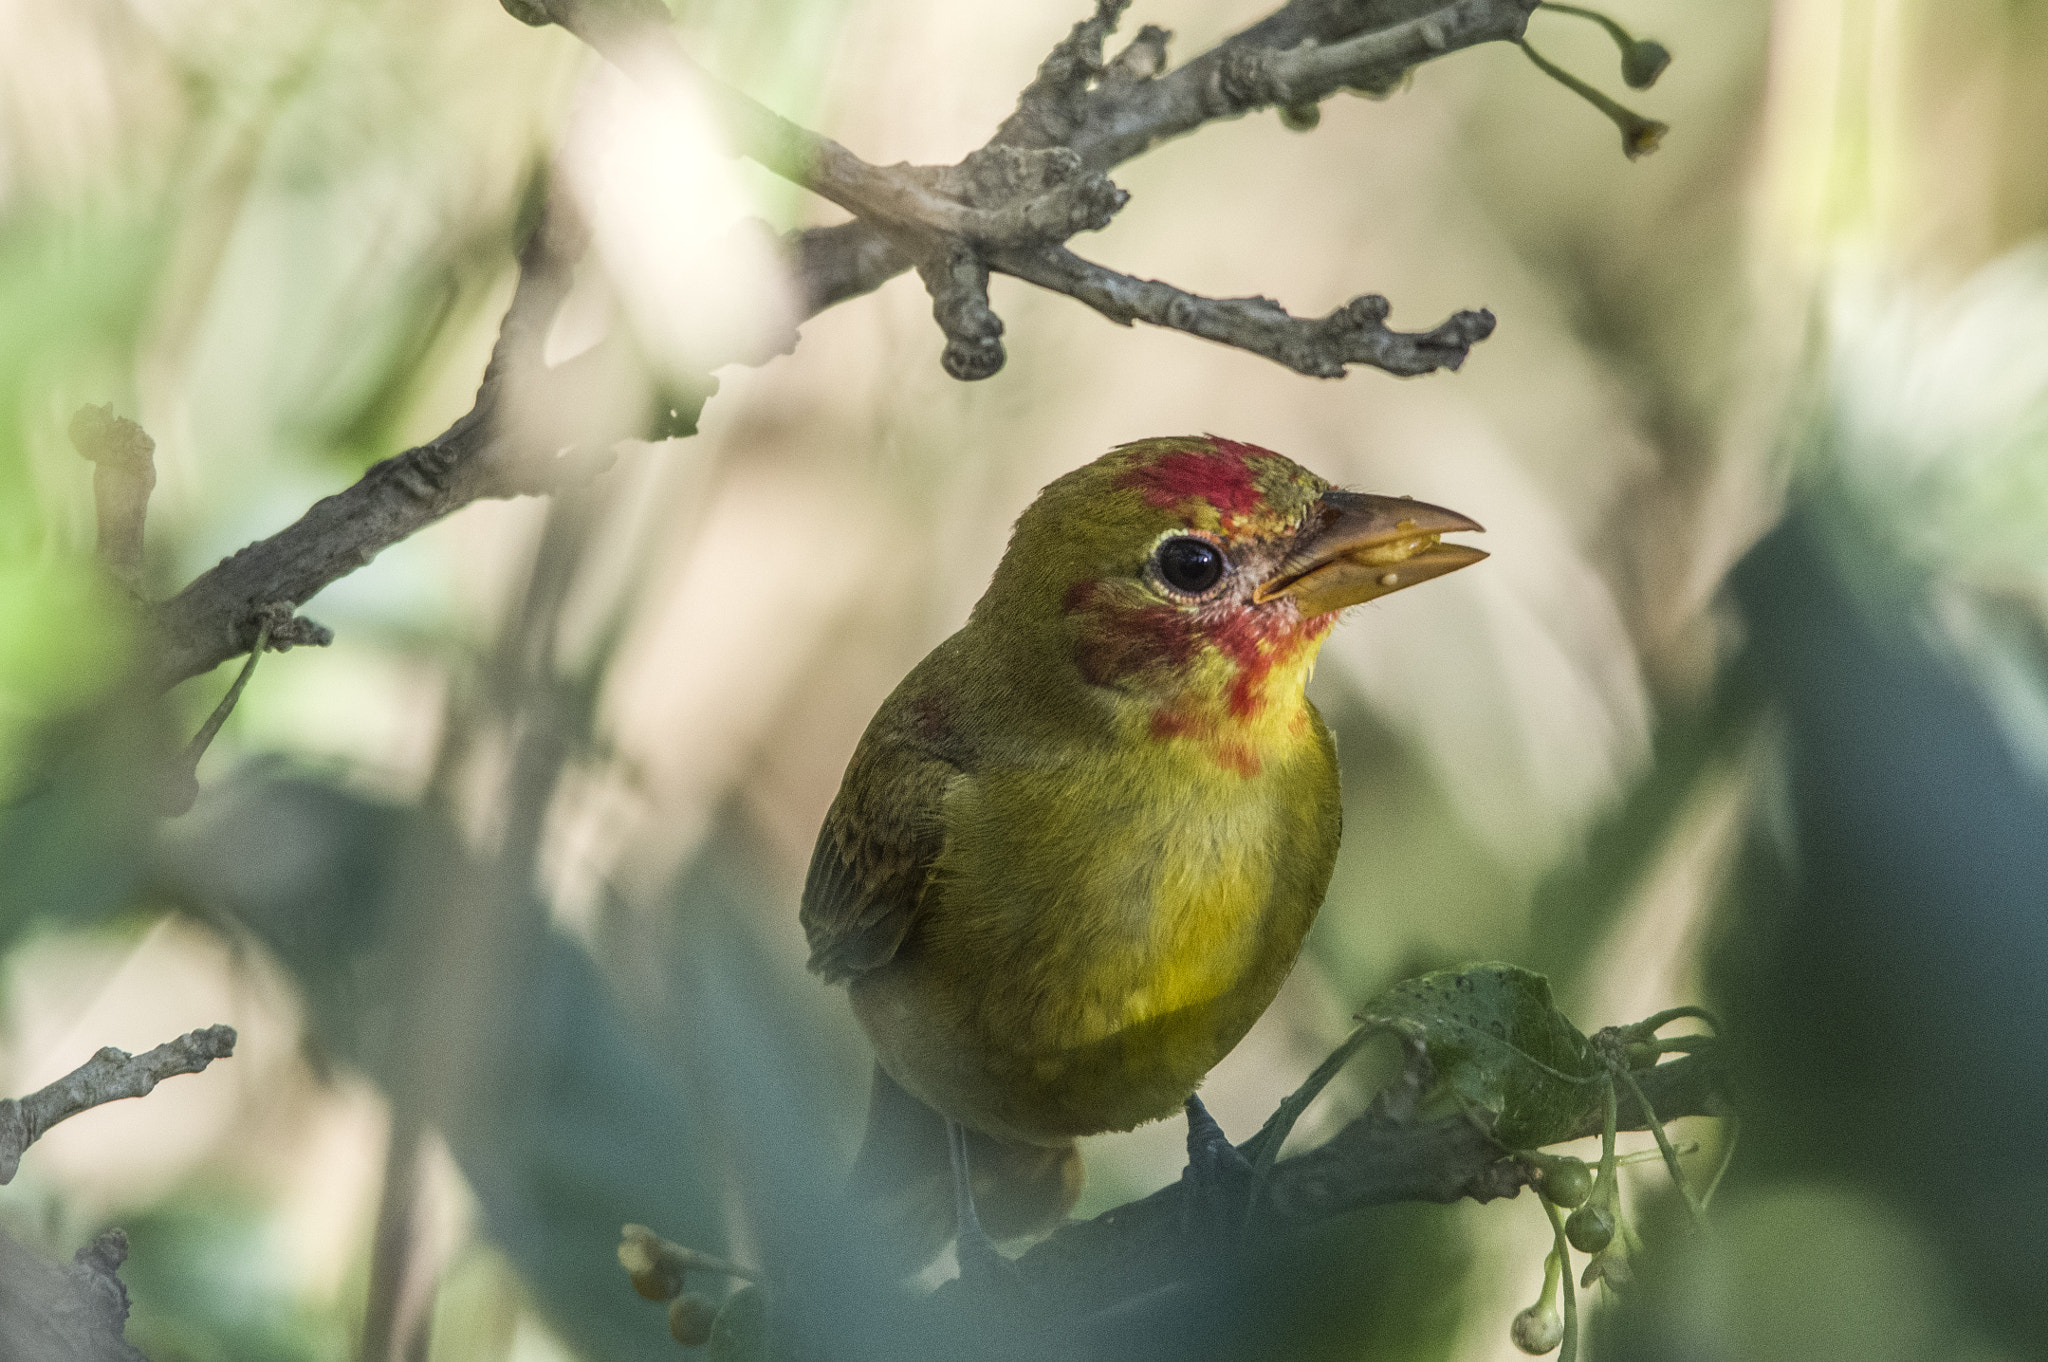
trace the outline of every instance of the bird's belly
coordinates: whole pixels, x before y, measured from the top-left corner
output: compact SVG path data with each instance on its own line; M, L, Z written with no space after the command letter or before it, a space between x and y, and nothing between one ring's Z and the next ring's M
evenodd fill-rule
M942 876L922 930L897 961L854 985L854 1004L890 1075L928 1103L971 1126L1013 1138L1048 1141L1134 1126L1172 1113L1265 1009L1291 965L1322 896L1336 839L1315 820L1286 820L1284 804L1263 797L1180 805L1138 801L1115 811L1077 810L1090 836L1051 839L1066 851L1054 864L999 835Z

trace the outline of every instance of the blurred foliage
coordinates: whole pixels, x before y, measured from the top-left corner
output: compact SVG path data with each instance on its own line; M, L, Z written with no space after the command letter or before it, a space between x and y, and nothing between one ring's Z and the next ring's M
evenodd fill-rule
M2026 1356L2045 1323L2035 1281L2048 1252L2040 1206L2047 1192L2028 1133L2043 1116L2039 1086L2025 1080L2048 1045L2035 999L2048 945L2048 788L2018 761L1984 698L1898 602L1858 596L1804 514L1787 523L1751 555L1735 578L1755 633L1742 661L1771 691L1784 727L1778 795L1758 807L1714 958L1714 995L1734 1024L1752 1122L1722 1206L1726 1239L1691 1246L1659 1277L1655 1296L1617 1321L1616 1351L1625 1356L1695 1356L1703 1334L1717 1355L1767 1358L1984 1356L1987 1335ZM1830 1263L1823 1277L1783 1272L1793 1261Z
M288 1280L264 1240L261 1208L199 1190L199 1195L126 1218L131 1255L121 1274L134 1302L127 1338L155 1362L336 1362L348 1356L342 1322L292 1300Z

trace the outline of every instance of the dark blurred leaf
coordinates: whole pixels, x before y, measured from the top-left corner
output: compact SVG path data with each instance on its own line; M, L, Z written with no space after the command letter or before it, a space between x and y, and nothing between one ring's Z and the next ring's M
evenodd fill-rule
M132 1252L121 1273L133 1300L128 1338L154 1362L318 1362L329 1355L329 1342L339 1321L296 1305L288 1266L279 1261L272 1246L266 1208L222 1196L218 1188L193 1188L150 1210L121 1216Z
M2038 1132L2048 1125L2048 1019L2040 982L2048 976L2048 787L2018 759L1971 675L1926 626L1921 582L1897 562L1873 565L1880 541L1857 533L1840 500L1823 487L1750 553L1733 578L1750 637L1740 665L1770 697L1782 728L1782 782L1759 805L1710 962L1710 996L1731 1025L1729 1044L1751 1118L1717 1215L1828 1187L1884 1215L1905 1211L1944 1268L1916 1331L1949 1329L1938 1298L1949 1284L1978 1325L2002 1330L2014 1356L2036 1356L2048 1322L2039 1266L2048 1259L2048 1178L2041 1173ZM1883 1274L1843 1285L1803 1272L1754 1273L1736 1266L1758 1284L1741 1312L1807 1322L1766 1353L1711 1341L1678 1320L1698 1284L1673 1270L1668 1289L1612 1320L1599 1352L1614 1358L1865 1357L1855 1294L1882 1290ZM1752 1247L1780 1263L1801 1257L1767 1236ZM1950 1346L1884 1356L1961 1355Z
M496 941L490 959L466 961L488 985L480 997L467 978L428 979L426 1006L402 996L440 919L474 893L496 894L497 876L467 855L457 831L431 814L306 780L265 774L215 792L169 842L156 881L161 892L242 926L274 954L306 990L321 1045L400 1095L432 1083L433 1113L482 1208L487 1230L532 1286L542 1307L565 1336L595 1357L670 1361L675 1347L635 1294L613 1257L620 1224L643 1220L692 1243L722 1249L726 1226L706 1164L691 1156L712 1146L669 1058L624 1019L583 948L551 929L529 894L483 903Z
M1424 1043L1441 1089L1450 1091L1467 1110L1488 1119L1495 1138L1510 1148L1534 1148L1568 1137L1586 1109L1588 1085L1603 1072L1589 1041L1553 1004L1547 979L1509 964L1487 964L1437 972L1394 985L1361 1012L1361 1022L1388 1026Z
M79 927L98 924L131 907L147 871L160 816L162 755L169 748L152 715L109 704L43 724L20 763L22 788L0 807L0 951L37 926Z

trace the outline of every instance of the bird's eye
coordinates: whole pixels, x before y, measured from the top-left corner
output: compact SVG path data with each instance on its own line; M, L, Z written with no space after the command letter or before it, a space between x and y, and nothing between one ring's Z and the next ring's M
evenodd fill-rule
M1212 589L1223 577L1227 564L1223 552L1209 541L1193 537L1176 537L1164 541L1155 552L1160 577L1174 590L1191 595L1199 595Z

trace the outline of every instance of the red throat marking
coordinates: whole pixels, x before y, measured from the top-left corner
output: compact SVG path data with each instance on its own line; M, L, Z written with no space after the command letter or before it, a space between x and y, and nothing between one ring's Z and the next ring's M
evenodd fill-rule
M1088 684L1113 687L1142 673L1168 673L1190 666L1202 650L1213 648L1229 666L1221 695L1209 698L1168 688L1150 719L1150 734L1159 741L1186 739L1200 744L1218 764L1246 778L1259 774L1263 759L1239 726L1253 721L1265 710L1272 671L1323 636L1335 622L1331 615L1308 619L1241 606L1199 616L1164 604L1121 605L1099 583L1077 583L1064 602L1069 612L1078 616L1074 660ZM1289 729L1298 733L1307 716L1303 713Z

